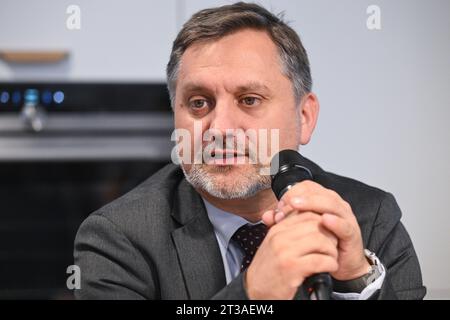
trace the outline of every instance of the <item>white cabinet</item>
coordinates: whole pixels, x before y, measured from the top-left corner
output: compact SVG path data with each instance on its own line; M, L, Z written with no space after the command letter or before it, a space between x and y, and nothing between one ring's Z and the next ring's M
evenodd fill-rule
M124 81L165 81L165 69L171 49L171 42L175 37L177 30L176 13L176 0L155 1L137 0L124 1L88 0L66 1L43 0L37 1L13 0L0 0L0 50L66 50L70 52L68 59L58 63L41 65L26 65L10 63L0 60L0 81L19 80L55 80ZM71 15L65 12L70 4L76 4L80 10L80 30L67 29L66 22Z

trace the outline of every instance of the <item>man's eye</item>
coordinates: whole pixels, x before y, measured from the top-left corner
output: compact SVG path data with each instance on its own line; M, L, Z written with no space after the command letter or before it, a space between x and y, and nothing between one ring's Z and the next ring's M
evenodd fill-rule
M189 106L194 109L203 109L201 108L206 107L208 102L204 99L196 99L189 102Z
M242 103L247 106L255 106L260 104L261 102L260 98L249 96L241 99L241 103Z

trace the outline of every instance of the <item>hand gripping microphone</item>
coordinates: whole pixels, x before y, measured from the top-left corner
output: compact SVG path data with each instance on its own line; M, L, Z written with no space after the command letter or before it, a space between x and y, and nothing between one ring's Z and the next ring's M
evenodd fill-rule
M314 180L311 172L308 168L304 166L304 161L301 155L297 151L291 150L282 150L272 158L271 167L271 175L272 181L271 186L274 193L278 200L294 185L305 180ZM332 287L332 281L330 275L327 273L318 273L308 278L304 281L303 285L310 297L314 297L318 300L329 300L331 295Z

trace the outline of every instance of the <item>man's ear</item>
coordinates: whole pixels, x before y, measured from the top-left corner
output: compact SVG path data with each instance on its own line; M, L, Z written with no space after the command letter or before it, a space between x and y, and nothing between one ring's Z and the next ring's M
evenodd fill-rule
M319 111L320 108L319 103L317 96L313 93L307 93L302 99L300 103L301 129L301 133L300 144L304 145L308 144L310 140L318 119Z

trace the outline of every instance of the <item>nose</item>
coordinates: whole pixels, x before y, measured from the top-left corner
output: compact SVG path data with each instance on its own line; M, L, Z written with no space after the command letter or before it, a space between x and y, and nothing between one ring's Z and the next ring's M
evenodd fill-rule
M227 134L227 130L233 130L239 128L239 120L238 111L234 103L233 99L225 99L217 101L213 113L212 111L212 116L209 128L217 132L219 132L225 136Z

